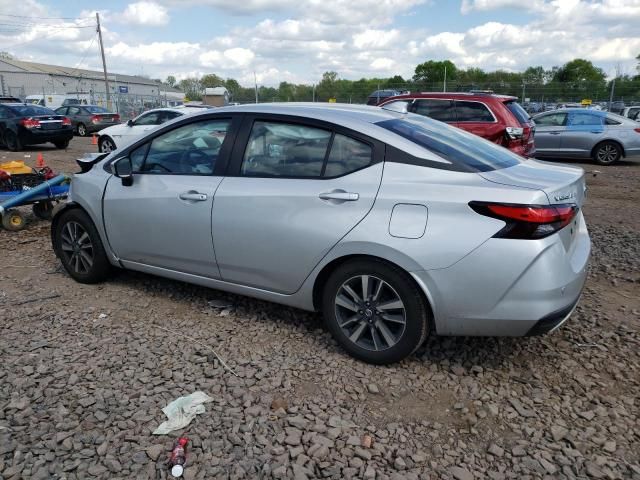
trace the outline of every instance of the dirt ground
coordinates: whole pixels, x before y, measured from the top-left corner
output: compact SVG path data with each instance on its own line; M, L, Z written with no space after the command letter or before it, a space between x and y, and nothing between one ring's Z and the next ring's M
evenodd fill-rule
M640 165L640 159L606 167L586 163L588 190L584 211L594 244L589 276L582 300L572 318L558 331L540 338L430 338L414 357L391 367L375 367L353 360L342 352L324 329L319 315L137 273L119 272L104 285L78 285L63 272L50 247L49 224L30 215L28 228L18 233L0 230L0 474L4 479L169 478L166 459L174 438L184 432L190 439L185 478L356 478L377 479L632 478L640 480ZM150 434L164 419L161 409L174 399L201 389L214 399L185 430L165 437ZM95 149L88 138L75 138L66 152L43 146L17 155L0 149L0 162L24 158L34 165L38 151L56 172L76 172L74 157Z

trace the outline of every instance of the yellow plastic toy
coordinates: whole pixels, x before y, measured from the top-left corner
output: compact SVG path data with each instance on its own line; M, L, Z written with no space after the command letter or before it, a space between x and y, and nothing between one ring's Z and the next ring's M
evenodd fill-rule
M26 165L24 161L8 161L10 162L0 163L0 170L3 170L13 175L18 174L29 174L33 173L33 169Z

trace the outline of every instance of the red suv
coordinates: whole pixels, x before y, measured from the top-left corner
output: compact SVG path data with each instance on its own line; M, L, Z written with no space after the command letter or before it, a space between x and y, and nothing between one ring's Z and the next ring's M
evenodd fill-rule
M444 122L480 136L495 143L499 144L524 157L532 157L535 153L534 135L535 131L535 125L528 113L517 103L517 97L507 96L485 93L413 93L387 98L379 106L384 107L396 102L408 103L407 108L409 112L420 114Z

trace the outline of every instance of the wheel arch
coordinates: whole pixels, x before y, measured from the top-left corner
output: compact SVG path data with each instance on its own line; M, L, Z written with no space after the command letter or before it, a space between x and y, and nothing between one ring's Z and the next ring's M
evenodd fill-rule
M313 306L316 311L321 310L322 298L322 290L330 276L336 269L345 263L354 260L371 260L378 261L400 270L406 274L408 278L418 289L429 311L429 328L435 332L434 313L434 307L432 304L432 296L424 290L428 287L422 283L415 280L417 279L405 268L400 264L379 256L368 254L353 253L344 255L333 259L324 265L315 278L314 281L312 294Z
M620 149L621 151L621 157L626 157L626 153L625 151L624 146L619 140L612 138L605 138L607 139L600 140L592 149L590 153L590 156L592 159L597 149L604 143L613 143L617 145Z

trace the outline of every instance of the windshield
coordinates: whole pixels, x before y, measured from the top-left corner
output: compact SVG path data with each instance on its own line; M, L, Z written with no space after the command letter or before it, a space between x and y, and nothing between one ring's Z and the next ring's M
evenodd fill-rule
M521 163L523 159L505 148L457 128L416 114L409 114L400 119L386 120L375 124L401 136L451 162L457 171L483 172L510 167Z
M23 116L29 116L52 115L58 115L54 111L48 108L42 107L35 105L25 105L21 106L15 106L11 107L18 115Z
M110 112L106 109L102 107L96 106L88 106L84 108L91 113L108 113Z
M530 115L524 109L518 102L514 101L506 102L505 101L505 105L521 124L528 123L531 119Z

